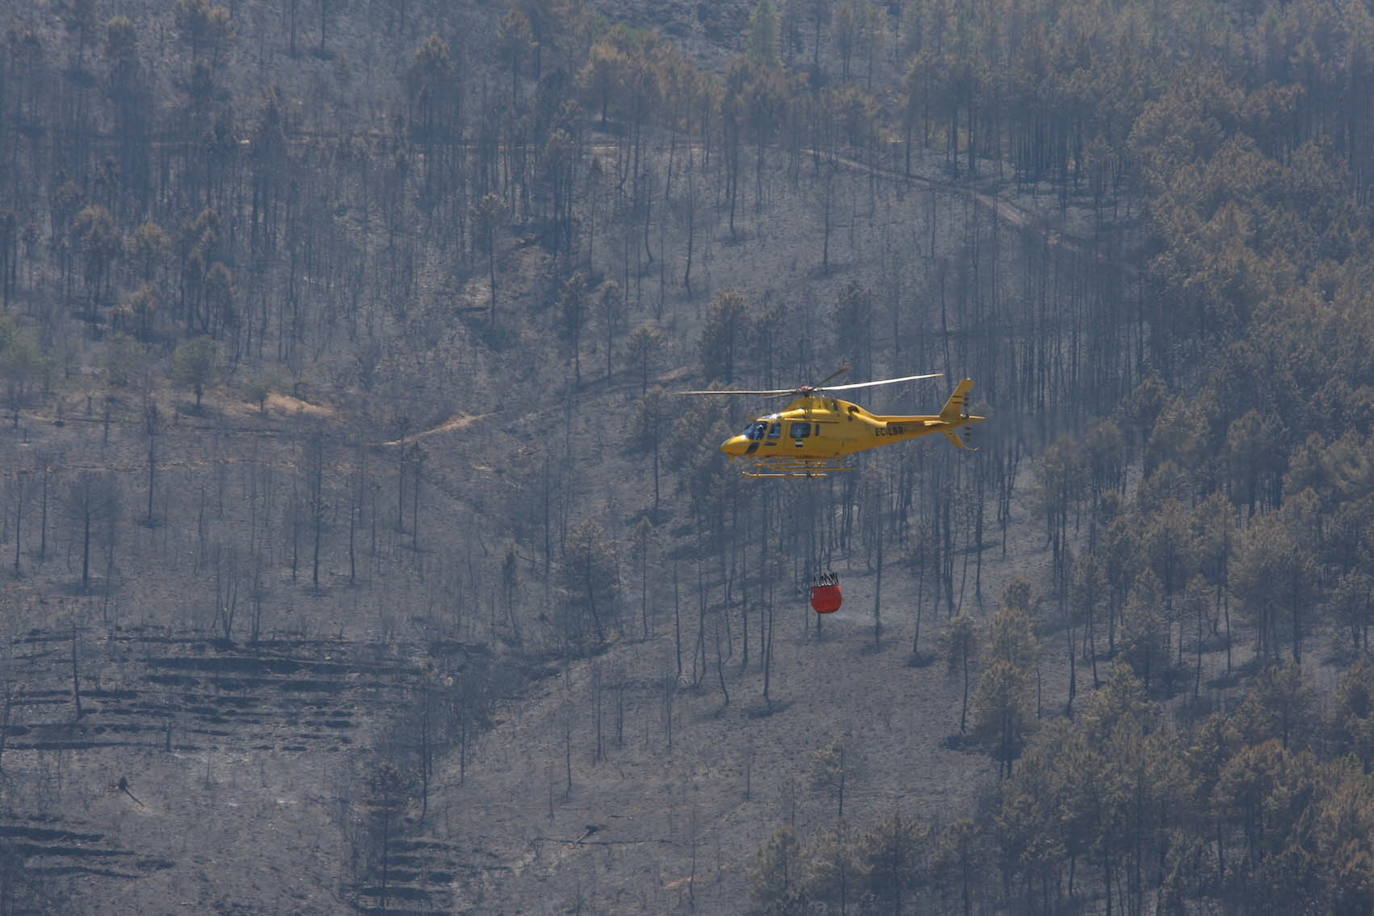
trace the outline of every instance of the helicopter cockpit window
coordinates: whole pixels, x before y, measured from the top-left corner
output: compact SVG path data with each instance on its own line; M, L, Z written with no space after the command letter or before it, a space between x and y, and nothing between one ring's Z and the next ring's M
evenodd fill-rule
M775 422L770 425L768 432L768 439L773 440L779 438L781 431L781 423Z
M767 430L768 424L762 420L751 424L746 430L744 434L747 439L751 441L757 441L763 438Z

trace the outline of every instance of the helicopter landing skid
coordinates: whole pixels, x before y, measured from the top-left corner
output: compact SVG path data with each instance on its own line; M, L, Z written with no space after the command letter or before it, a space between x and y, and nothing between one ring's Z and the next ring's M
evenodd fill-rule
M853 467L835 461L822 459L760 458L741 468L742 476L753 478L785 477L790 478L823 478L832 473L853 471Z

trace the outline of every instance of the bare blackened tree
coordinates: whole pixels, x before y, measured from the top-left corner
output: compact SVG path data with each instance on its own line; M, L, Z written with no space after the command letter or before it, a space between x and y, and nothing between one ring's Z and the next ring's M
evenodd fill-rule
M489 321L494 324L496 315L497 295L496 259L499 235L506 215L505 204L499 195L493 193L486 195L473 205L470 219L474 228L473 237L485 259L487 268L489 288Z
M324 487L324 471L326 444L323 434L317 433L311 437L307 446L308 488L308 499L312 528L312 588L316 590L320 588L319 574L326 506Z
M417 441L407 448L407 462L412 470L412 515L411 519L412 535L411 550L419 552L419 515L421 484L423 476L423 469L428 457L427 453Z
M559 580L566 594L563 612L560 616L562 635L572 643L581 643L593 634L597 643L604 643L610 632L609 627L617 620L619 611L619 587L617 562L613 548L600 525L590 520L585 520L568 532L560 563Z
M66 514L76 529L74 536L80 538L82 558L81 591L89 591L91 549L93 538L104 539L106 548L112 551L115 527L121 507L120 493L117 478L110 472L85 471L81 473L68 492Z
M15 542L13 566L13 574L16 579L21 575L20 561L21 557L22 533L26 476L22 471L16 475L14 489L15 511Z
M143 524L153 528L157 523L155 512L155 490L157 463L157 438L161 431L160 411L156 403L150 399L145 406L144 417L144 430L148 441L147 464L147 504Z

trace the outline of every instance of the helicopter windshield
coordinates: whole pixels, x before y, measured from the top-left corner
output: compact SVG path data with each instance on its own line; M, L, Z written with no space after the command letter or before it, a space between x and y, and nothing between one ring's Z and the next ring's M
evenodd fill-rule
M743 434L749 441L757 441L763 438L768 426L767 422L763 421L758 421L749 425Z

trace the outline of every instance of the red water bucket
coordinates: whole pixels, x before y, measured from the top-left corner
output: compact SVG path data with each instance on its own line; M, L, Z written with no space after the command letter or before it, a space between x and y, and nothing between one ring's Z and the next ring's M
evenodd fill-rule
M842 593L839 585L819 585L811 587L810 602L815 612L823 614L835 612L842 606Z

